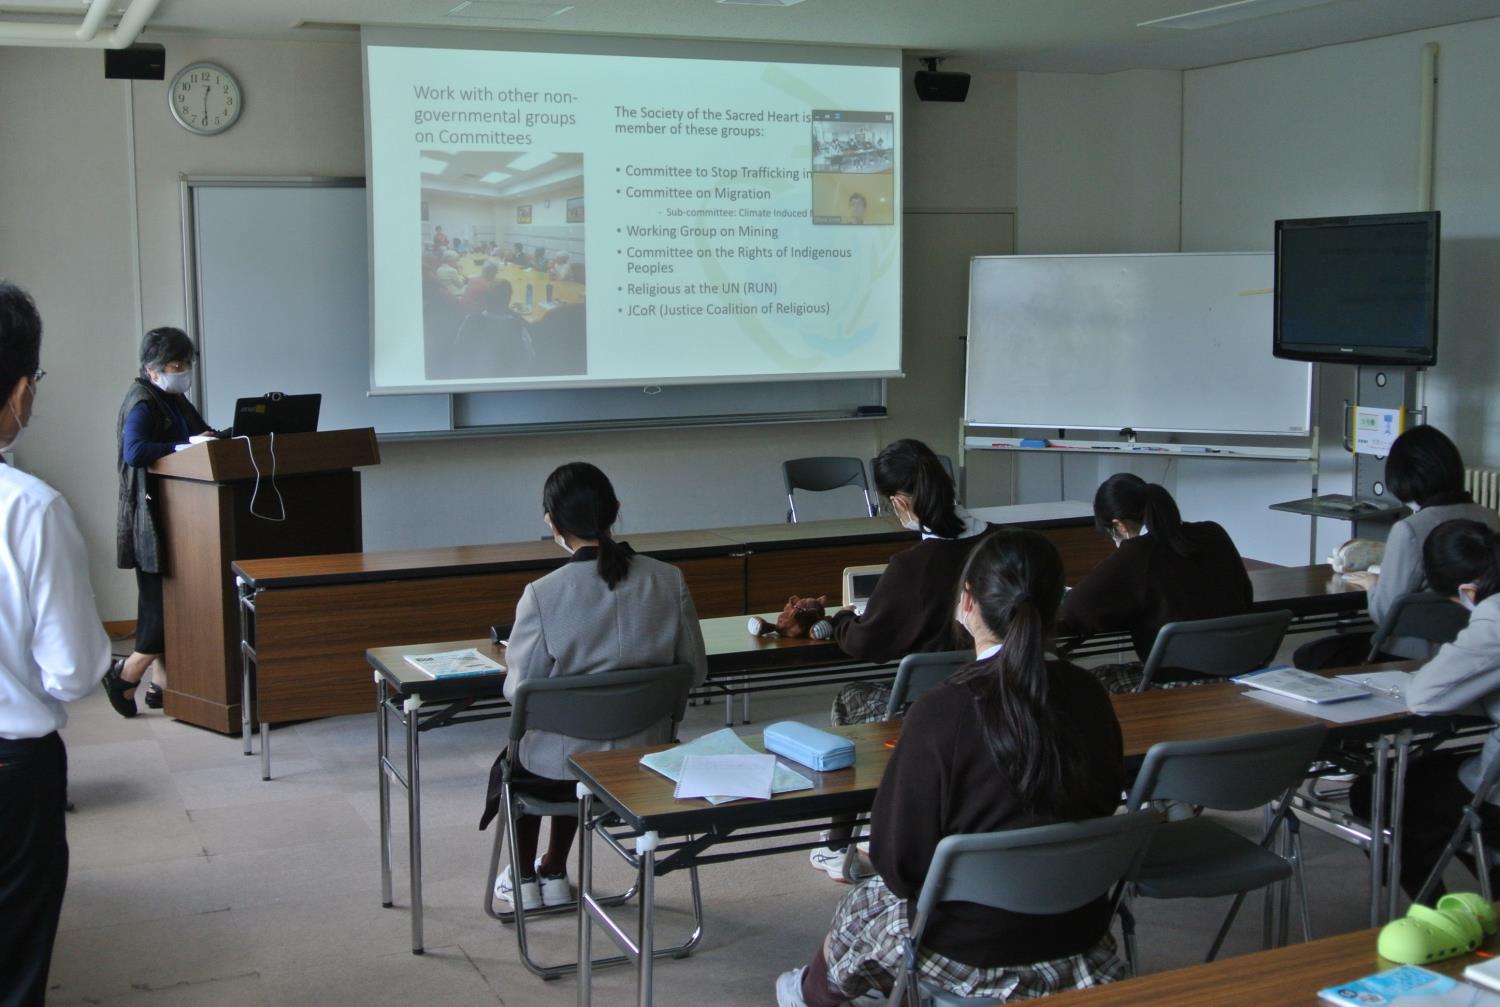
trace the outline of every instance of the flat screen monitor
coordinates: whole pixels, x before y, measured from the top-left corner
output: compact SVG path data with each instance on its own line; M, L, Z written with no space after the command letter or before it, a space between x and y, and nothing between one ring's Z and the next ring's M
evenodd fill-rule
M1436 362L1440 213L1426 212L1285 220L1276 221L1273 355L1303 361L1425 366Z

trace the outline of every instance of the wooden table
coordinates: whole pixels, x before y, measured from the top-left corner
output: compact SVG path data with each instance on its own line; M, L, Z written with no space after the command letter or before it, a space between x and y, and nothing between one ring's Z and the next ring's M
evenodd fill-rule
M767 801L742 801L716 806L674 799L672 783L638 763L642 755L668 746L579 754L569 763L589 792L581 804L586 822L595 801L603 804L638 836L633 855L613 841L610 845L640 871L642 908L635 938L614 927L606 928L637 967L639 1007L650 1005L654 983L651 920L654 911L652 878L693 865L810 848L817 840L767 844L755 841L817 831L832 814L855 814L868 811L890 755L886 743L900 738L901 720L831 729L856 741L856 763L849 769L820 774L796 767L815 783L814 789L778 795ZM1228 682L1111 697L1122 728L1126 760L1140 760L1156 742L1203 739L1300 726L1318 718L1291 712L1248 697L1244 688ZM580 836L580 1004L588 1004L589 919L603 919L602 910L592 903L590 835ZM1329 724L1330 738L1385 736L1418 718L1396 713L1351 724ZM754 844L733 853L711 854L705 851L728 842ZM754 748L763 750L758 736L744 738ZM1406 663L1346 671L1410 667ZM1382 873L1372 866L1372 884Z
M1046 998L1047 1007L1120 1007L1124 1005L1148 1005L1152 1007L1264 1007L1272 1005L1321 1003L1315 994L1321 989L1396 966L1375 953L1379 929L1370 929L1163 972L1088 989L1065 992ZM1500 951L1500 940L1489 938L1481 951L1429 965L1430 970L1458 978L1467 965Z
M233 563L240 600L240 692L252 698L241 726L246 755L251 754L251 717L261 725L263 751L269 724L361 712L368 708L365 652L368 648L478 637L492 625L513 623L515 606L526 584L563 564L568 557L550 541L250 560ZM842 570L847 566L883 563L917 539L890 518L857 519L630 535L627 540L639 551L680 567L702 618L780 610L789 594L840 596ZM1081 577L1111 550L1108 541L1070 507L1058 519L1039 517L1034 506L1024 507L1021 526L1039 529L1064 553L1069 577Z

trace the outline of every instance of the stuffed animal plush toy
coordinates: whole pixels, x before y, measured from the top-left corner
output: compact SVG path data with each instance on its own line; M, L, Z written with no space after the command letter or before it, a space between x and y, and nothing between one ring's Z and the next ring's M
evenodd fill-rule
M823 616L828 604L827 596L805 597L791 596L774 624L757 616L750 617L747 630L754 636L775 634L788 639L809 637L819 640L829 639L832 634L832 623Z

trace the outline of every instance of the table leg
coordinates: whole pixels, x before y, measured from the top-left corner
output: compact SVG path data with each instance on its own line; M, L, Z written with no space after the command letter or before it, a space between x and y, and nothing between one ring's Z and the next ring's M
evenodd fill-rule
M578 984L577 1007L591 1007L592 945L592 920L589 910L589 901L592 895L592 829L591 825L592 793L580 782L576 789L580 804L579 818L580 826L578 835L579 855L577 971Z
M388 756L388 717L385 699L385 688L379 674L375 672L377 743L377 759L380 836L381 898L383 908L393 907L393 893L390 834L391 817L390 808L390 783L386 768Z
M637 1007L651 1007L653 994L654 940L654 915L655 851L659 843L659 835L655 832L648 832L637 838L635 846L640 866L639 930L637 944L638 986Z
M1370 923L1372 927L1382 925L1383 887L1387 879L1384 832L1386 820L1387 779L1390 760L1391 738L1387 735L1383 735L1375 741L1375 757L1372 783L1370 869Z
M744 688L742 695L742 723L747 725L751 723L750 706L750 692L748 687L749 679L748 675L742 677L741 681Z
M733 691L729 684L734 680L731 678L726 678L725 683L725 702L724 727L733 727Z
M260 724L262 781L269 781L271 777L270 734L270 725L261 719ZM257 703L257 715L259 715L258 702Z
M423 954L423 905L421 867L420 793L419 749L418 745L420 697L411 696L404 701L403 710L405 714L409 843L410 892L411 905L412 953L418 955Z
M1386 920L1395 919L1401 890L1399 878L1401 865L1405 795L1405 780L1408 768L1413 733L1409 730L1403 730L1397 733L1395 744L1395 766L1391 781L1389 798L1390 814L1390 838L1388 846L1389 871L1387 875L1388 897Z
M252 694L251 673L251 665L248 648L249 647L248 588L244 579L237 577L236 582L239 605L239 616L241 633L240 652L242 677L240 702L241 708L243 753L247 756L252 755L252 733L250 709L250 698Z

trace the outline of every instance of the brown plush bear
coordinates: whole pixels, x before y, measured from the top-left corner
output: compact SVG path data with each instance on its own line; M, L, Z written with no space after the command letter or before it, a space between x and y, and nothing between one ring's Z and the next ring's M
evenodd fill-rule
M749 632L756 636L775 634L788 639L811 637L819 640L828 639L832 633L832 623L824 617L828 602L827 596L809 597L794 596L790 597L774 624L758 616L751 616L748 625Z

